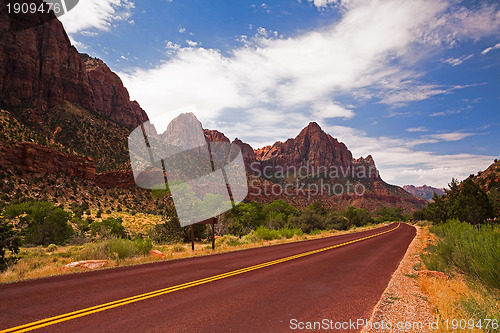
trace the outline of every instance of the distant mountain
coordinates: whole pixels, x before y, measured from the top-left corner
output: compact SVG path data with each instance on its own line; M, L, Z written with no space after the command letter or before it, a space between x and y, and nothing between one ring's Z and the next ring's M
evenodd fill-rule
M413 185L404 185L403 188L406 191L416 196L426 200L431 200L435 192L439 195L441 195L445 194L445 190L442 188L437 188L425 185L417 187Z
M371 155L354 159L346 145L323 131L317 123L311 122L294 138L288 139L284 142L278 141L272 145L256 149L238 139L232 142L240 146L249 175L250 194L246 199L264 202L269 202L279 198L299 207L304 207L319 199L329 206L333 206L339 209L346 209L349 205L375 212L382 206L398 206L410 211L424 207L426 202L408 193L400 187L388 184L382 180ZM223 133L213 130L205 130L206 141L230 141ZM362 189L364 194L358 196ZM288 188L288 193L282 190ZM354 191L355 187L358 193Z

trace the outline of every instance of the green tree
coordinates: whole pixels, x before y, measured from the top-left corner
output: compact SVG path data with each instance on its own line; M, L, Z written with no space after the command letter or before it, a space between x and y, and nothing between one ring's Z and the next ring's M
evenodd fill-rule
M454 196L450 206L450 214L452 218L456 218L461 221L468 222L474 225L485 223L486 221L494 216L493 206L488 196L485 191L481 189L481 187L470 178L467 178L461 185L456 196Z
M444 223L450 218L449 209L449 202L445 196L440 196L434 192L432 202L428 204L427 208L422 211L424 212L418 213L415 217L419 219L423 218L429 220L436 223Z
M352 206L349 206L347 210L344 213L345 217L349 220L350 224L358 227L369 224L374 222L369 212L364 209L361 208L357 209Z
M90 228L92 236L96 236L98 234L104 238L115 237L121 238L126 237L126 233L123 225L123 220L121 217L117 218L109 217L99 222L99 221L92 222L90 225Z
M324 217L316 212L315 210L309 208L305 208L299 216L293 216L289 219L289 223L291 227L300 228L304 233L309 233L314 230L321 230L325 228Z
M18 259L19 247L21 244L21 240L18 233L14 228L12 224L7 221L0 219L0 271L4 270L11 264L15 263Z
M380 215L379 220L380 222L389 221L402 221L404 220L403 213L403 209L400 207L381 207L375 214Z
M266 225L271 229L277 229L282 228L286 226L289 218L293 216L297 216L301 214L296 208L290 205L283 200L279 199L265 206L263 212L265 216Z
M68 224L71 214L65 211L62 208L54 206L51 202L40 201L38 202L29 201L18 204L11 205L5 208L4 217L11 219L18 219L18 225L23 230L22 234L26 243L37 245L48 245L52 243L60 245L64 244L73 234L73 228Z

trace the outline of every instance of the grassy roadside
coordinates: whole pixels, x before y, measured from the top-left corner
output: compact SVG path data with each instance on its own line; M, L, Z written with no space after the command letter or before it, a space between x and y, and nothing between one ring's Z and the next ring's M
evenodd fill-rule
M0 283L5 283L51 276L91 270L83 267L68 268L64 266L72 262L89 259L102 259L107 260L105 267L114 267L146 263L159 261L214 254L283 243L288 243L368 230L387 225L387 223L378 224L352 228L346 231L331 230L327 231L316 231L309 234L298 233L294 234L281 234L273 230L269 232L265 230L257 231L242 237L227 235L216 239L216 249L212 250L210 242L196 242L194 252L191 248L191 244L179 243L170 245L154 244L149 249L160 251L164 256L150 255L148 251L133 249L133 242L129 241L112 239L80 245L54 247L54 246L43 247L21 248L20 259L17 263L0 274ZM121 252L131 251L126 255L121 255Z
M424 223L422 227L424 250L421 256L423 260L423 268L433 271L438 271L447 274L421 274L417 276L419 286L434 310L435 314L439 321L439 332L498 332L494 325L494 319L500 326L500 291L498 287L500 270L498 256L500 250L499 233L498 227L473 228L465 224L454 222L443 226L430 227ZM487 328L488 320L492 320Z

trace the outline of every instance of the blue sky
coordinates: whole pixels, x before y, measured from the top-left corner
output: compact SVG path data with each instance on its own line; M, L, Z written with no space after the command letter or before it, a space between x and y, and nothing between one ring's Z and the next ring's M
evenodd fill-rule
M122 79L132 98L138 101L153 121L165 124L181 112L193 110L206 128L220 130L233 140L236 136L256 148L294 136L311 121L317 121L324 130L346 144L356 158L372 154L384 180L399 185L406 184L444 186L454 177L461 179L486 168L499 155L500 105L500 3L496 1L420 0L283 0L279 1L181 0L80 0L79 5L60 18L77 50L103 59Z

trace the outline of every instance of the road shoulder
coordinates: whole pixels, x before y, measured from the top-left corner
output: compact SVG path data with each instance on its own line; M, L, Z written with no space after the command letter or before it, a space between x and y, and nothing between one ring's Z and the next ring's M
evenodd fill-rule
M429 324L436 321L432 308L425 295L420 289L417 279L418 275L417 269L421 264L420 254L426 245L423 239L423 234L420 227L415 226L417 234L409 246L397 269L393 274L389 283L378 303L375 307L369 322L361 332L363 333L398 332L430 332ZM406 327L401 325L412 325ZM423 323L421 327L419 323Z

